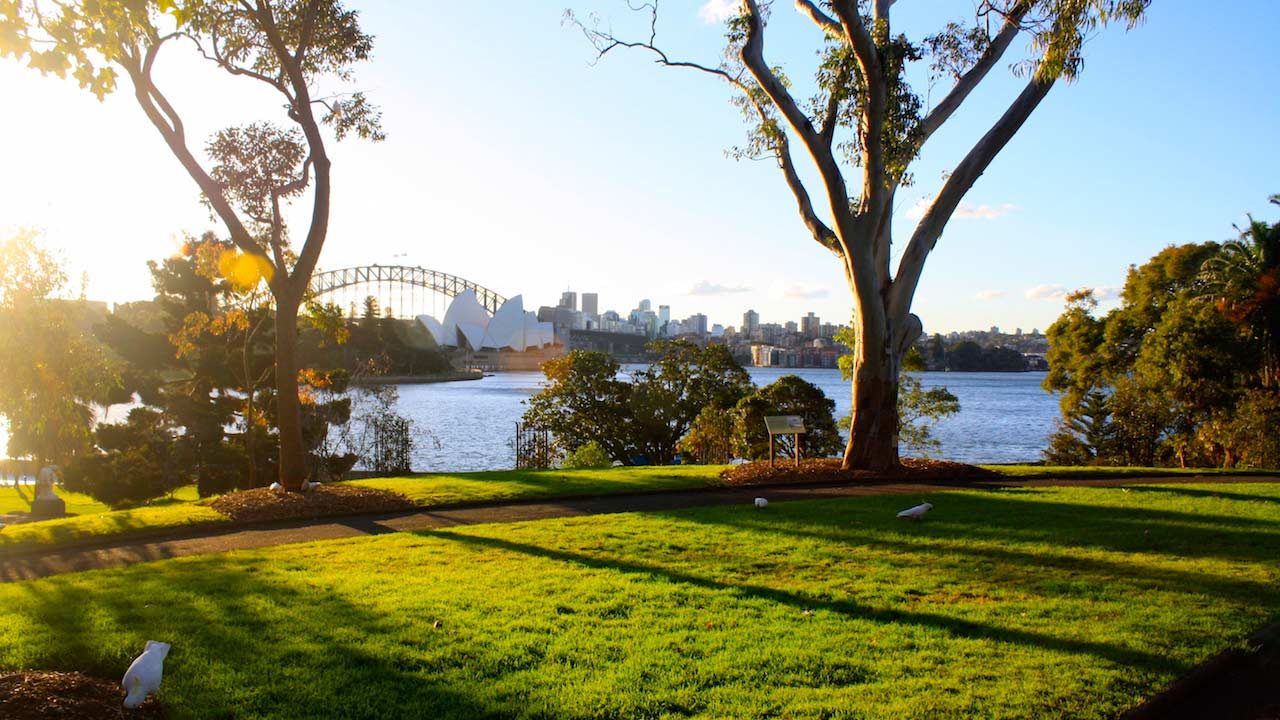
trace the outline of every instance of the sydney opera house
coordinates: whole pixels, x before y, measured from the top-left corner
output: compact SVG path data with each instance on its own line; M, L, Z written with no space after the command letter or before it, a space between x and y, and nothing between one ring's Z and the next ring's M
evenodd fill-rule
M420 315L416 319L431 335L438 345L479 351L483 349L523 351L545 347L555 342L553 323L539 322L535 313L524 311L522 297L518 295L509 299L491 316L480 303L472 290L465 290L454 297L447 309L442 321L428 315Z

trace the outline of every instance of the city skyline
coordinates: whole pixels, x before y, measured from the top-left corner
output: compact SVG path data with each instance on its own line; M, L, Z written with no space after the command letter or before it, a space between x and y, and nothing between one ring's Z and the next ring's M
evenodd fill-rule
M373 263L417 265L466 277L506 294L551 301L567 281L594 273L617 298L661 297L671 308L691 307L724 325L736 325L745 305L781 319L809 313L847 324L852 304L838 263L806 235L775 167L725 159L724 150L742 142L743 128L726 90L702 78L656 68L645 57L621 55L591 66L592 49L560 22L560 8L518 6L481 24L472 8L368 2L357 6L376 40L374 60L358 71L358 82L385 110L386 144L341 143L333 146L335 195L331 235L319 264L326 270ZM1056 89L965 199L928 265L914 306L927 334L995 326L1046 328L1061 311L1063 294L1082 285L1096 288L1108 308L1130 264L1141 263L1165 245L1228 239L1249 212L1271 221L1277 212L1266 204L1279 151L1246 146L1247 138L1267 137L1280 106L1279 81L1266 71L1270 41L1265 29L1280 23L1280 6L1258 1L1225 5L1216 20L1240 32L1206 35L1193 7L1154 5L1146 23L1129 33L1105 33L1091 42L1088 65L1079 81ZM0 178L0 231L34 227L68 258L72 277L89 271L88 297L115 302L151 297L146 261L172 255L184 234L216 229L188 179L122 89L101 103L72 85L3 61L0 80L38 112L5 114L0 126L12 142L7 164L24 169ZM201 139L223 125L258 119L269 101L175 49L169 73L191 72L192 80L172 93L191 121L190 136ZM1006 100L1017 79L1002 77L964 110L914 169L916 184L899 192L896 235L903 238L922 200ZM660 37L683 56L715 59L723 44L723 27L701 3L665 8ZM776 13L772 46L781 59L808 34L789 7ZM1230 78L1210 72L1181 49L1193 44L1238 60ZM599 1L583 5L624 29L635 21L622 3ZM901 29L912 30L914 8L905 7ZM460 70L444 76L426 71L446 63ZM1028 183L1049 168L1053 183ZM509 122L509 107L521 107L518 123ZM1186 105L1184 113L1167 113L1170 102Z

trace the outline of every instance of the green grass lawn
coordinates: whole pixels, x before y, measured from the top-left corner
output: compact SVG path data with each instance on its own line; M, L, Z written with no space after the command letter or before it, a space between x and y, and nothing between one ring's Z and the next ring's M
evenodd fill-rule
M721 484L719 475L725 466L652 466L578 470L521 470L432 474L348 481L355 484L403 494L422 509L467 503L487 503L637 492L690 489ZM40 548L195 525L227 522L229 518L198 504L195 486L187 486L144 507L114 512L89 497L59 489L74 517L10 526L0 531L0 551ZM1025 465L992 465L984 467L1014 479L1081 477L1139 477L1166 474L1220 475L1229 471L1199 469L1184 471L1154 468L1078 468ZM6 502L13 504L13 509L26 509L26 505L12 488L0 489L0 512L5 512Z
M355 480L348 483L400 493L422 507L477 502L499 502L530 499L698 488L719 483L719 476L725 466L684 466L621 467L604 469L564 470L519 470L419 475L407 477Z
M922 524L895 520L893 514L916 498L876 497L588 517L382 536L181 559L0 586L0 668L77 669L115 680L148 638L172 642L161 698L173 718L244 717L526 717L530 718L743 717L952 718L1113 717L1280 613L1280 484L948 491L927 497L937 507Z
M1097 478L1101 479L1173 476L1221 476L1280 475L1280 470L1272 469L1175 468L1154 468L1131 466L1090 466L1086 467L1074 466L1022 465L1013 464L1004 465L999 464L977 466L1012 479L1059 478Z
M0 514L4 514L17 511L27 512L30 508L30 503L34 496L35 490L33 486L20 486L16 488L12 485L0 485ZM67 512L79 515L106 512L110 510L108 506L86 495L69 491L60 488L55 492L65 501Z
M85 495L58 488L56 492L66 503L67 512L75 516L8 526L0 530L0 551L55 546L113 536L121 536L197 524L226 522L229 518L209 508L195 504L198 497L195 485L178 488L171 496L153 501L149 505L133 509L113 511L107 506ZM0 489L0 512L29 509L29 504L23 497L30 498L31 488L23 488L21 495L10 485Z

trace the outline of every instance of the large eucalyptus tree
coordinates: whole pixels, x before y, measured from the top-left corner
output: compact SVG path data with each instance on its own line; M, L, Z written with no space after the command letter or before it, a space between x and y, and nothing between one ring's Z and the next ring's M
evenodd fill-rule
M1059 80L1074 78L1081 68L1083 45L1090 34L1112 21L1131 27L1141 19L1150 0L978 0L971 24L945 22L937 33L914 41L893 30L894 0L795 0L795 8L816 26L819 61L814 80L816 97L803 99L779 67L766 60L764 46L770 4L745 0L728 23L728 45L723 63L707 64L673 59L656 42L657 1L631 8L652 14L648 39L622 38L571 16L603 56L622 47L652 52L659 64L707 73L731 84L750 125L749 142L740 155L773 157L795 199L800 217L811 236L839 259L853 296L856 334L852 425L844 460L845 467L887 469L898 465L898 378L903 356L923 330L911 307L924 264L963 197ZM890 262L895 192L910 179L909 168L929 139L946 123L1021 38L1029 49L1009 64L1027 80L1021 91L953 169L915 227L894 268ZM934 106L926 108L907 79L916 66L933 81L946 79L951 87ZM816 203L796 162L799 153L807 155L815 169L820 191Z
M373 39L361 30L356 12L344 8L340 0L94 0L88 3L53 0L13 0L0 3L0 55L22 60L41 73L70 76L100 99L115 90L118 77L127 76L139 108L201 191L204 201L225 227L241 255L226 259L226 273L241 284L267 283L275 302L277 419L280 436L279 480L287 489L300 489L306 474L298 387L297 318L328 231L331 200L331 162L325 148L328 135L340 140L350 133L375 141L382 139L379 113L359 91L321 95L321 83L338 86L350 81L354 65L369 58ZM202 149L193 148L181 113L157 80L156 67L182 46L223 72L276 93L282 110L279 122L264 121L218 131ZM296 249L290 242L284 206L310 191L311 214L302 245Z

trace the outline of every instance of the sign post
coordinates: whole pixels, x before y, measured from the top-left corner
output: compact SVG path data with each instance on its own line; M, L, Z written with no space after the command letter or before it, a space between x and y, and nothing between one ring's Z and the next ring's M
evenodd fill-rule
M795 452L795 466L799 467L801 453L799 435L807 431L800 416L765 416L764 419L769 436L770 467L774 466L775 453L774 448L774 435L792 435Z

